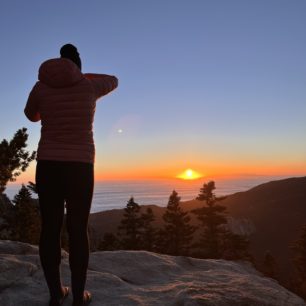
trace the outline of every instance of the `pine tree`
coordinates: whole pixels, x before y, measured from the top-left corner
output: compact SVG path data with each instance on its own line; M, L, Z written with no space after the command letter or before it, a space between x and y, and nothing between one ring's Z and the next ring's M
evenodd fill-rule
M38 194L38 192L36 184L30 181L29 180L27 187L33 195L34 192L34 194Z
M192 241L192 236L195 230L195 227L190 225L190 217L188 212L184 212L180 206L180 198L174 189L171 195L170 195L167 207L163 217L165 224L163 229L159 232L160 242L160 250L166 254L175 255L187 255Z
M277 279L277 266L275 257L269 252L271 251L266 251L263 262L262 267L262 272L263 272L265 276L275 279Z
M156 230L153 226L152 224L155 220L155 217L151 208L150 207L146 209L146 212L141 214L141 233L140 237L141 243L141 249L149 251L154 251L155 249L156 235L157 234Z
M250 241L248 236L237 234L232 232L228 229L224 229L224 231L220 236L220 251L221 255L220 257L227 260L247 260L253 263L254 262L254 258L252 256L249 251Z
M197 246L200 250L199 255L206 258L221 258L223 252L222 247L223 242L225 238L227 221L226 216L226 207L216 204L221 199L216 197L213 191L215 190L215 183L212 181L210 181L201 188L197 199L205 202L205 206L196 209L192 211L197 217L200 222L201 226L201 234L199 242L198 241Z
M294 241L290 248L294 251L293 260L296 272L296 284L297 288L296 289L297 293L306 298L306 224L301 228L301 233L298 239Z
M37 201L33 200L31 196L31 192L23 184L17 195L15 195L13 202L15 204L14 209L14 218L12 228L13 226L14 237L16 240L33 244L38 244L39 240L40 232L40 220L39 209Z
M97 250L110 251L112 251L120 249L120 243L117 237L112 233L105 233L103 237L103 239L98 245L98 246Z
M132 196L127 203L126 207L124 210L124 214L120 224L118 228L118 234L121 238L121 244L124 249L133 250L138 250L140 247L140 241L142 222L140 215L140 206L134 202L134 198Z
M24 172L28 166L30 162L34 160L36 155L36 151L31 153L26 150L25 149L27 145L26 143L28 138L27 129L23 128L17 131L14 136L12 140L8 141L4 138L0 144L0 194L4 192L6 186L9 181L15 181L17 176Z
M6 195L7 194L0 194L0 239L7 240L12 240L13 238L13 234L11 225L12 225L14 217L14 206L10 200Z
M211 202L216 200L216 197L214 193L212 192L216 189L215 184L215 182L214 181L210 181L206 184L205 182L203 185L204 186L200 188L200 192L196 199L200 201L207 201L207 203Z

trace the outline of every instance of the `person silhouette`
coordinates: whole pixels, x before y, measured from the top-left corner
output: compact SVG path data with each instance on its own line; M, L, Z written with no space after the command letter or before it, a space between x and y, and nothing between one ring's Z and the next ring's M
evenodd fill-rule
M81 60L77 48L71 44L66 44L60 48L60 57L47 60L39 67L38 81L30 92L24 111L27 118L34 122L41 121L41 135L37 150L36 183L38 194L41 217L41 231L39 245L40 260L50 295L49 306L62 305L69 293L70 289L62 285L60 269L61 259L61 232L66 206L66 223L69 240L69 264L71 272L71 283L73 299L73 306L88 305L93 297L85 288L89 256L88 221L92 199L94 184L94 168L95 148L93 136L93 123L96 104L96 100L114 90L118 85L118 79L114 76L90 73L85 74L81 72Z

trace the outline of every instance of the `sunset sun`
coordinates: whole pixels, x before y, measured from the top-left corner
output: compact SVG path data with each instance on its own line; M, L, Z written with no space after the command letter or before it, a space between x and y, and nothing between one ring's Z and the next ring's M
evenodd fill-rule
M192 180L197 179L202 177L203 175L191 169L186 169L186 170L177 176L177 178L183 179L186 180Z

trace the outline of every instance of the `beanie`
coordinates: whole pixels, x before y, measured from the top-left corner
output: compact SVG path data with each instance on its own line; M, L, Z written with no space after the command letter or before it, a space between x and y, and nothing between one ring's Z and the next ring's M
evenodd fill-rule
M66 44L62 46L60 50L60 54L62 58L65 58L69 59L75 63L79 68L81 71L81 60L77 49L74 45L70 44Z

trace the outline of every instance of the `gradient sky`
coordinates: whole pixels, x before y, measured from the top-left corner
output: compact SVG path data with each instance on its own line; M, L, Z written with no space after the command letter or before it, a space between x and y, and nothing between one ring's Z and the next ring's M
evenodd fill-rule
M98 72L116 75L120 81L118 90L98 102L95 120L96 162L96 178L131 178L175 176L188 167L207 175L271 174L306 175L306 0L205 0L105 1L101 0L81 1L26 1L6 0L1 2L0 17L0 35L1 39L0 58L1 65L0 86L0 138L11 138L18 128L27 127L30 135L29 149L35 150L39 139L40 124L28 122L23 113L28 94L37 79L38 68L44 60L58 56L61 45L71 42L78 47L83 63L83 72ZM34 162L24 177L33 179Z

